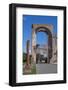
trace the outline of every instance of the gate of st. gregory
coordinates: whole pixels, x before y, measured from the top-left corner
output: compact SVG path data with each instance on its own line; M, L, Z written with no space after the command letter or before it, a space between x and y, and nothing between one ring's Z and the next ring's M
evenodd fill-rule
M35 64L36 62L36 36L38 32L43 32L47 34L48 36L48 52L47 63L50 63L50 59L52 58L52 51L53 53L52 49L53 51L52 46L52 40L53 42L52 38L53 30L53 25L41 24L33 24L32 27L32 59L34 62Z

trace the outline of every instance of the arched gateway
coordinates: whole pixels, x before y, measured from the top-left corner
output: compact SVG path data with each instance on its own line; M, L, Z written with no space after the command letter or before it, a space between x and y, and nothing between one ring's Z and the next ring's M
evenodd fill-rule
M36 36L38 32L43 32L47 34L48 36L48 56L47 63L50 63L50 59L52 58L52 51L53 53L52 49L53 51L52 46L52 40L53 42L52 38L53 30L53 26L52 25L40 24L33 24L32 27L32 59L36 64ZM45 41L44 40L44 42L45 42Z

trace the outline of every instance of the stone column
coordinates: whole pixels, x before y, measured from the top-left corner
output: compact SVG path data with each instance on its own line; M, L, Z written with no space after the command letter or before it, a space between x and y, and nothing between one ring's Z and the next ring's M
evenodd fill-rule
M26 46L27 54L27 64L29 67L29 40L27 40L27 48Z
M48 58L47 63L50 63L50 59L52 58L52 38L49 34L48 36Z
M32 31L32 59L33 63L36 63L36 34L34 28Z
M26 68L29 69L30 67L30 59L29 50L30 42L31 41L27 40L26 47L27 56L26 57Z
M55 64L57 63L57 36L53 34L53 55L50 63Z

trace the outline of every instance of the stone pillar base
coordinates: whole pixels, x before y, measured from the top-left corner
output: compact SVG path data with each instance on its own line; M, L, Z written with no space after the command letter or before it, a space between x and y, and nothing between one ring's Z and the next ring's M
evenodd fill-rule
M31 72L31 65L29 64L30 65L26 64L25 63L24 72L26 74L32 73Z
M31 69L31 65L29 64L30 65L26 64L25 67L27 70L30 69Z

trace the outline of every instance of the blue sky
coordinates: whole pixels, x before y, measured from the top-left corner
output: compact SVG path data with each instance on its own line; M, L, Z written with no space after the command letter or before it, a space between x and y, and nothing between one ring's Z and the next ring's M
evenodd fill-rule
M44 16L30 15L23 15L22 18L23 16L23 21L22 19L23 25L22 24L23 28L22 26L23 32L23 40L22 45L23 43L24 53L26 50L26 41L29 40L30 40L30 48L31 46L31 40L32 36L31 38L32 30L32 24L52 24L54 27L53 31L56 35L57 33L57 16ZM46 34L42 32L38 32L37 35L36 40L37 44L42 44L40 45L45 44L47 44L48 40L47 36L48 38L47 34Z

